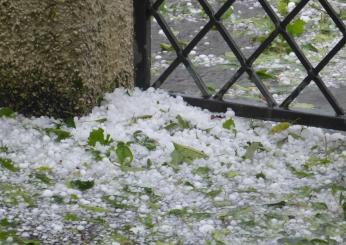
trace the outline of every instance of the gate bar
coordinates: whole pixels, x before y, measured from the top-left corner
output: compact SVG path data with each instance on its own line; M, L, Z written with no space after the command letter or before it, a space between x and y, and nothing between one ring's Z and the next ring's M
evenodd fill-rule
M252 104L248 102L243 103L232 101L221 101L213 98L205 99L199 97L187 96L183 96L180 94L176 94L172 96L181 96L188 104L202 108L208 110L212 112L226 112L229 107L235 112L236 116L248 118L258 119L279 122L290 122L293 124L299 124L309 126L320 127L324 128L337 130L346 131L346 116L323 115L316 113L285 109L276 107L274 108Z
M151 75L151 24L149 10L149 0L133 0L134 16L134 77L135 85L142 89L146 89L150 87Z

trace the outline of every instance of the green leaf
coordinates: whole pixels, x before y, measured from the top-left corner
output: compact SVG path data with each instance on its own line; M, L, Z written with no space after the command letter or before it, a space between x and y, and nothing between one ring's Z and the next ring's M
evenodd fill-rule
M309 158L309 160L302 166L306 169L310 169L317 166L322 165L328 165L332 162L330 158L321 158L313 156Z
M161 43L160 46L161 50L164 51L171 52L175 50L173 46L171 44L165 43ZM188 42L180 40L179 39L178 44L183 48L185 48L188 44Z
M6 219L1 219L0 222L0 226L9 226L10 224L10 222L5 218Z
M217 242L218 245L222 245L227 243L224 242L225 238L225 232L218 230L214 230L211 235L213 239Z
M93 155L95 160L97 161L101 161L104 157L104 155L102 154L103 153L95 149L90 149L91 154Z
M207 84L207 88L210 93L215 93L217 90L218 89L214 86L216 85L211 84Z
M281 122L283 123L279 123L273 127L272 128L270 131L271 134L274 134L282 132L288 129L291 125L290 123L286 122Z
M226 129L230 130L235 128L235 123L233 119L231 118L227 120L223 123L223 128Z
M285 201L281 201L276 203L267 204L268 207L279 208L281 209L282 208L287 205L287 202Z
M227 66L236 67L239 65L238 61L233 52L225 52L224 55L224 57L227 62L226 66L227 64Z
M163 241L158 241L154 244L157 245L175 245L176 243L167 242Z
M93 218L89 221L93 224L95 224L105 226L108 224L106 220L100 217L95 217L97 218Z
M53 184L53 180L46 175L45 173L41 172L35 172L34 175L34 177L46 184L48 185L52 185Z
M1 231L0 229L0 240L0 244L12 244L29 245L39 245L42 243L38 240L31 240L23 239L16 234L16 231L11 230L9 231ZM8 243L7 241L8 237L9 239L10 237L12 242ZM1 243L3 240L4 242L5 243Z
M103 123L107 121L107 118L102 118L95 120L95 121L99 123Z
M255 220L251 219L249 220L245 220L241 222L241 225L246 227L250 227L251 228L256 226L256 224Z
M164 129L166 129L168 131L172 131L177 128L179 127L178 123L172 121L168 122L168 123L164 125Z
M234 177L239 176L239 173L235 171L229 171L225 173L224 172L223 176L229 179L233 179Z
M178 115L176 117L176 121L174 121L170 120L169 122L165 124L164 128L169 131L172 132L173 132L179 128L184 129L191 129L192 127L191 123L183 118L182 116Z
M203 220L210 219L212 217L212 213L202 212L197 212L195 211L191 213L190 212L189 217L199 220Z
M221 17L220 19L223 21L224 21L228 19L232 16L233 12L233 8L231 6Z
M311 177L315 174L309 172L301 171L303 170L298 170L292 166L288 165L287 166L287 167L292 173L293 174L299 178L304 178Z
M328 207L326 203L322 202L314 202L313 204L312 202L312 206L314 209L323 210L328 210Z
M341 9L339 15L339 16L342 20L346 20L346 9Z
M134 159L133 153L132 152L129 146L123 142L119 142L117 145L116 152L116 154L121 165L129 167L131 167L131 164Z
M284 16L288 13L288 6L289 0L279 0L278 5L277 7L280 14Z
M19 203L23 203L23 199L25 203L31 207L35 206L36 203L31 193L29 193L21 187L17 185L11 184L0 183L0 188L2 196L2 203L4 203L12 206L14 205L18 205Z
M15 241L16 239L20 244L27 245L39 245L42 243L38 240L27 239L23 239L19 237L15 237Z
M310 186L301 186L303 187L295 188L295 190L299 191L296 193L304 197L310 197L314 191Z
M95 146L98 141L101 145L109 145L112 141L112 140L109 134L107 134L106 138L104 134L104 129L100 128L99 128L91 131L88 138L88 145L93 146Z
M252 187L248 187L248 188L241 190L241 192L248 193L257 193L258 191L256 188Z
M66 118L64 121L65 125L70 128L76 128L76 123L75 125L74 118L72 117L70 118Z
M151 168L153 164L151 159L149 157L147 160L147 169L150 169Z
M186 48L189 43L188 41L183 40L179 40L179 44L183 49Z
M75 201L79 200L79 198L77 194L71 194L70 197L71 200Z
M8 147L4 146L0 146L0 153L8 153L9 150Z
M331 190L333 195L334 195L339 191L346 192L346 186L335 184L337 183L333 183L331 186Z
M83 191L89 190L90 189L94 187L95 182L93 181L94 180L90 181L74 180L69 182L71 188L76 189Z
M192 170L192 173L196 175L203 176L201 177L208 175L211 171L212 170L208 167L199 167L197 168Z
M14 118L15 116L15 112L10 108L6 107L2 107L1 109L0 107L0 118L3 117L10 118Z
M267 39L267 36L263 35L257 35L255 36L250 40L255 43L255 42L262 43Z
M215 189L217 190L213 190L206 193L207 196L213 198L214 198L219 195L222 191L221 189Z
M190 123L188 123L190 122L184 119L183 119L179 114L176 118L178 122L178 125L183 129L190 129L191 127Z
M79 206L84 209L91 212L98 213L103 213L107 211L108 210L102 207L93 206L89 205L80 204Z
M333 40L334 40L335 36L330 34L331 33L327 34L323 33L318 33L317 36L316 34L312 40L313 42L320 43L325 42L329 42Z
M323 245L334 244L336 243L331 243L326 240L324 240L316 238L310 240L310 239L298 237L294 237L292 238L282 238L278 240L278 244L289 245ZM330 239L329 241L331 241Z
M153 220L153 218L149 215L147 216L146 216L143 218L141 218L141 222L142 222L146 229L151 229L155 227Z
M264 80L269 79L276 79L276 76L269 73L267 69L263 69L256 71L256 73L260 78Z
M134 167L123 165L121 165L120 168L122 172L141 172L146 171L146 169L141 167Z
M3 219L1 219L0 222L0 226L10 228L15 228L17 225L18 224L12 221L12 222L7 221L9 220L5 218Z
M52 135L52 134L56 136L57 137L56 140L57 141L59 142L65 139L71 138L72 136L70 132L66 131L56 128L46 128L45 130L48 135Z
M188 212L187 208L184 208L180 209L172 209L168 211L168 215L174 215L172 216L182 217L187 216Z
M265 149L262 144L263 143L257 142L248 142L248 144L246 152L243 157L243 159L248 159L252 160L253 159L256 152L259 151L264 151Z
M332 243L330 243L326 240L319 239L317 238L313 238L315 239L311 239L310 242L314 245L329 245Z
M81 219L78 217L79 216L73 213L68 213L64 216L64 220L67 221L78 221Z
M190 163L197 159L207 158L209 156L203 152L197 150L191 147L178 144L173 142L175 150L173 151L171 155L173 164L182 164L183 162Z
M298 19L294 21L287 26L287 31L293 36L297 37L301 36L304 32L305 28L305 22L303 20L299 19Z
M141 116L133 117L130 122L130 125L134 124L138 122L138 120L147 120L152 118L154 116L150 115L143 115Z
M64 198L62 196L58 195L53 195L52 198L52 202L58 204L63 204L64 202Z
M158 145L159 145L157 141L151 138L150 138L146 135L140 130L133 132L133 136L135 140L135 142L145 147L150 151L152 151L156 149Z
M53 170L48 166L41 166L34 169L37 171L40 172L50 172Z
M191 182L187 181L183 181L182 184L189 187L195 188L195 187Z
M256 174L256 178L258 179L262 178L262 179L266 180L266 176L263 172L259 172L261 173Z
M149 196L151 202L154 203L159 202L157 201L161 200L161 197L159 195L155 194L154 190L152 188L146 187L144 189L144 193L148 196Z
M168 13L168 8L165 0L164 0L162 4L161 4L159 8L160 12L164 15Z
M174 49L172 45L170 44L165 43L161 43L160 46L161 50L164 51L168 51L169 52L174 51Z
M290 238L291 237L287 238L282 238L277 241L279 243L277 244L290 245L311 245L311 244L308 239L304 238L296 237Z
M310 110L315 108L315 105L307 103L302 103L294 102L290 107L290 108L295 109L299 109Z
M115 231L116 232L113 232L111 236L113 240L117 242L121 245L134 245L135 243L125 236L121 234L120 233Z
M126 204L123 204L121 199L120 201L116 196L115 196L104 196L103 195L102 200L109 204L114 208L119 209L133 209L134 207L134 206Z
M0 165L4 168L5 168L10 171L13 172L19 172L20 169L16 167L15 166L13 162L11 161L13 160L2 158L0 158Z
M304 140L304 139L301 135L291 132L289 132L288 135L297 140Z
M6 238L12 237L16 237L16 232L14 231L4 231L0 230L0 241L5 241L8 239Z
M313 52L318 53L319 52L318 48L316 48L313 44L309 43L308 43L306 44L305 44L302 46L303 48Z

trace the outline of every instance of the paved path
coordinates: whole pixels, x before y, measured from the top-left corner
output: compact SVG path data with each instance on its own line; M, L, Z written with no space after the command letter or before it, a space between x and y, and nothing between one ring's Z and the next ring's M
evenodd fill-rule
M199 93L198 89L185 69L181 67L172 74L162 88L169 90L169 91L180 92L187 94L195 95ZM220 88L232 75L237 67L228 67L218 65L209 67L201 66L197 66L195 67L206 83L211 84L216 88ZM197 54L213 54L216 56L223 56L225 52L230 50L218 32L214 31L207 34L208 39L203 39L197 47ZM295 102L314 105L315 109L324 111L333 114L333 110L317 88L312 87L305 90ZM179 38L182 40L190 40L206 22L192 22L186 19L179 21L179 24L173 22L172 26L174 30L179 30ZM158 33L160 29L157 24L153 24L152 48L153 56L157 54L160 50L160 45L163 39ZM346 84L338 88L331 88L332 92L338 99L342 107L346 109ZM241 10L242 14L242 17L251 17L263 14L260 9L248 11L247 6L243 4L235 4L235 11ZM240 36L235 40L244 47L253 45L249 39L249 36ZM176 57L173 51L171 54L166 54L165 58L171 61ZM246 55L252 54L253 50L247 49L248 50L243 50ZM210 45L202 45L206 42L210 42ZM246 81L246 76L243 81Z

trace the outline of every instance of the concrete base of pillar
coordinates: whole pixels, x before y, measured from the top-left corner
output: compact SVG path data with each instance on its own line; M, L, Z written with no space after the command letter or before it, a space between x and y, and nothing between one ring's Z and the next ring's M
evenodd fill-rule
M0 107L6 106L26 115L32 115L37 116L44 115L64 118L86 114L101 100L104 94L119 86L133 87L133 19L132 0L0 0Z

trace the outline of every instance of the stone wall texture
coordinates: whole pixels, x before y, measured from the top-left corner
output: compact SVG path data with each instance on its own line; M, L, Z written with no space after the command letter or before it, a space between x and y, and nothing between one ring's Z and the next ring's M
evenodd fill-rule
M26 115L32 115L36 116L45 115L62 118L86 114L101 101L105 92L110 92L119 86L133 87L133 17L132 0L0 0L0 107L6 106Z

